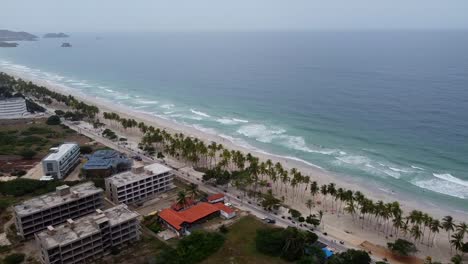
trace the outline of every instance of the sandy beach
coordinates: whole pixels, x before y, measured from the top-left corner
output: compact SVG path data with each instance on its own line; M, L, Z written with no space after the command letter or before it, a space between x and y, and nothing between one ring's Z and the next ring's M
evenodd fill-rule
M354 190L359 190L369 197L375 200L382 200L386 202L399 201L405 213L415 209L425 212L436 218L441 218L446 215L451 215L458 221L464 221L468 220L468 214L447 208L442 208L416 199L409 195L388 190L384 187L358 181L346 176L336 175L321 169L311 164L297 160L274 155L240 146L225 138L203 131L152 115L143 112L139 112L124 105L117 105L112 102L102 99L88 96L74 89L59 84L10 71L4 71L7 73L23 79L28 80L57 92L68 95L70 94L87 103L97 105L100 109L100 115L104 112L116 112L122 117L135 119L165 130L172 133L179 132L201 139L208 143L214 141L222 144L229 149L239 150L245 153L249 152L263 160L270 159L274 162L281 162L286 169L296 168L306 175L310 176L312 181L316 181L320 184L336 183L338 187ZM325 225L324 230L333 236L357 246L366 241L385 246L387 242L383 234L379 234L372 228L361 229L360 224L354 222L350 215L338 215L326 212L324 218ZM447 234L442 230L436 237L435 246L430 248L424 245L418 245L419 251L418 256L423 257L429 255L433 256L437 260L448 260L450 256L450 248L447 242ZM130 129L126 131L101 117L100 121L107 124L113 129L126 136L131 140L137 141L141 134ZM306 214L310 213L304 203L310 196L303 199L298 199L291 205L291 199L286 199L286 203ZM313 211L322 210L318 205Z

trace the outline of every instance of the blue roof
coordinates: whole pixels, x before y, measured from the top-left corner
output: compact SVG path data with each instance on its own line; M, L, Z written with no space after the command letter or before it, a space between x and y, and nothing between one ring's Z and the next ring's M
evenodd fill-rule
M114 150L99 150L92 154L93 155L88 155L88 161L83 167L84 170L101 169L109 169L115 166L120 163L126 163L130 165L132 164L132 161L125 156L125 155L118 152Z
M326 248L322 248L322 252L323 250L325 254L327 259L334 255L333 251L332 251L325 247Z

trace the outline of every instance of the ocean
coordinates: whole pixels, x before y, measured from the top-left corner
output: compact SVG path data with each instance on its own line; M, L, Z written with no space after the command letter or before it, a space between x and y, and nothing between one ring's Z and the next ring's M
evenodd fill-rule
M245 147L296 159L339 175L379 186L382 192L405 193L439 206L449 206L462 211L468 211L468 31L369 31L365 32L295 32L111 33L72 33L69 39L43 39L33 42L21 42L18 48L0 49L0 68L18 71L34 77L50 80L98 97L195 128L205 132L219 135ZM73 48L60 48L61 42L72 43Z

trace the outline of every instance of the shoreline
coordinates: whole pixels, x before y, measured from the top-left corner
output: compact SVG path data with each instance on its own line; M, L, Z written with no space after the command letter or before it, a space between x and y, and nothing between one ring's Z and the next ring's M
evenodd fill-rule
M311 176L311 180L317 181L318 185L327 184L333 181L337 186L352 190L358 190L374 200L382 200L385 202L399 201L404 211L408 212L414 209L425 211L436 217L441 218L446 215L451 215L456 219L463 219L468 217L468 214L456 208L448 208L442 205L436 205L426 201L415 201L415 197L411 197L411 195L387 189L375 182L373 183L366 182L362 179L354 179L348 175L338 175L325 170L319 166L295 157L287 157L271 153L252 147L252 149L245 146L238 145L229 138L199 130L192 126L181 124L175 121L163 118L143 112L121 104L114 105L106 99L88 96L80 91L70 87L47 80L10 70L0 69L2 71L15 77L23 79L44 86L53 91L64 94L69 94L87 103L95 105L100 109L100 115L103 112L116 112L121 116L127 118L132 118L166 130L172 133L177 132L181 132L189 136L196 137L208 143L212 141L223 144L229 149L239 150L244 153L251 153L263 160L271 159L274 163L278 162L282 163L284 168L290 169L294 167L301 171L305 174Z

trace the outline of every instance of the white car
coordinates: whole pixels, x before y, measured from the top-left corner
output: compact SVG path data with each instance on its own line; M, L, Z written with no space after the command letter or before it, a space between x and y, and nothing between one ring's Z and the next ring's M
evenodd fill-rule
M232 207L232 204L230 203L225 203L225 206Z

